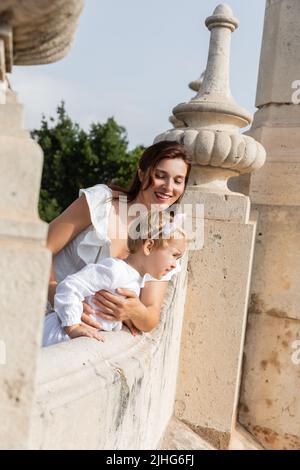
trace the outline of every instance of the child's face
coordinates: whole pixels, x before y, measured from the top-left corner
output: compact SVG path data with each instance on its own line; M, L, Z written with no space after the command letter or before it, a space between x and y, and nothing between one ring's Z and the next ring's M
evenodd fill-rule
M159 279L170 271L176 267L176 263L177 259L181 258L186 248L186 241L183 239L170 239L165 246L157 248L155 247L152 248L150 253L147 258L147 271L153 278Z

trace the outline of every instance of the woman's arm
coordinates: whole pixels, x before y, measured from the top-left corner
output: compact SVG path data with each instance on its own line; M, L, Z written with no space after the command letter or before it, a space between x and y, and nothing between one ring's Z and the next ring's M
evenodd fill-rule
M160 311L168 283L167 281L162 282L152 281L151 282L147 282L141 292L141 298L139 299L132 291L124 289L117 289L118 293L126 296L126 298L121 298L105 291L98 292L95 297L94 303L107 313L97 312L98 316L111 320L113 315L114 319L123 321L127 320L131 320L135 327L140 330L146 332L151 331L159 323L160 317Z
M83 195L77 199L61 214L50 223L49 227L47 245L48 249L50 249L54 255L57 253L81 232L91 224L91 218L89 208L85 196Z
M48 233L47 246L54 256L82 231L88 227L91 223L90 213L85 196L82 196L77 199L60 215L49 224L49 229ZM51 274L49 284L48 299L52 306L57 284L52 260Z
M53 255L52 258L51 267L49 283L48 288L48 300L53 307L54 304L54 299L56 291L57 285L57 283L55 275L53 259Z

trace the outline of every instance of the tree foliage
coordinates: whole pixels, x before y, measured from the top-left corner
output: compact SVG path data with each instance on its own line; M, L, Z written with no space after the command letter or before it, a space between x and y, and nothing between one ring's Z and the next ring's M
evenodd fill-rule
M44 163L39 204L39 212L42 219L49 222L59 214L78 197L79 189L101 183L113 182L124 186L128 185L135 171L139 159L144 147L139 146L132 150L128 150L127 134L125 128L117 124L114 118L109 118L104 124L98 123L91 124L89 131L84 131L78 124L73 122L66 112L64 101L57 108L57 118L50 117L48 120L43 116L40 128L32 131L32 136L42 148L44 153Z

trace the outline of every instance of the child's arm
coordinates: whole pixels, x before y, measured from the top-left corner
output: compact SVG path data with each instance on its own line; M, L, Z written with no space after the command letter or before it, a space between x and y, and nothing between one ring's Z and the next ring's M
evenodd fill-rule
M79 324L65 327L64 329L70 338L75 339L73 338L84 336L94 338L100 341L104 341L104 338L99 331L83 323Z
M94 295L95 292L100 289L109 289L112 283L111 274L109 270L106 266L93 264L89 264L80 271L72 275L68 276L58 285L54 299L54 308L61 321L62 327L70 327L81 324L81 317L83 309L82 301L89 295Z
M144 332L148 332L155 328L159 322L160 318L160 312L169 281L173 275L180 271L181 267L177 259L176 267L166 275L159 281L150 278L145 284L142 290L139 298L132 292L126 289L117 288L117 292L123 296L123 298L117 297L113 294L109 292L97 292L95 296L97 300L94 302L103 310L98 313L99 317L110 320L112 315L116 321L117 320L124 322L129 320L131 325L137 329ZM120 281L119 285L123 285Z
M124 297L116 297L116 295L109 292L102 292L97 294L98 304L105 311L108 300L110 305L109 312L106 313L99 311L98 314L101 318L110 319L112 315L115 320L124 321L130 320L135 328L144 332L149 332L159 323L160 315L160 310L168 284L168 282L153 282L147 282L141 292L141 298L137 297L132 291L122 288L118 288L116 291Z

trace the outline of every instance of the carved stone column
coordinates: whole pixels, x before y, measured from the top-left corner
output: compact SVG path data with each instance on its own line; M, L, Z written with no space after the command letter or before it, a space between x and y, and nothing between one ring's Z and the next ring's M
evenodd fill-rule
M188 102L174 107L173 114L184 126L163 133L156 140L168 139L182 141L193 155L193 165L188 187L182 204L204 204L204 245L202 249L189 252L189 277L181 345L181 352L177 391L176 415L218 447L226 448L235 417L239 386L240 374L255 230L255 222L249 219L250 202L247 196L232 192L227 185L228 178L260 168L265 161L265 152L262 146L251 137L239 134L239 129L249 124L251 120L249 113L234 102L229 87L229 64L231 35L238 25L229 6L219 5L211 16L206 19L206 25L211 32L208 60L203 82L197 95Z
M46 248L47 224L40 220L37 212L43 158L41 149L23 127L23 108L18 102L15 93L9 88L5 73L11 72L13 62L19 64L48 63L63 57L69 48L82 6L82 0L29 0L25 2L7 0L0 2L0 192L0 324L0 449L28 449L31 421L32 407L35 389L36 371L39 354L50 267L50 254Z
M254 207L259 213L259 222L256 239L249 312L249 327L246 334L245 356L239 415L239 420L266 449L300 449L300 296L299 292L300 266L300 108L299 104L300 76L300 0L267 0L256 100L257 111L249 133L265 146L268 156L264 168L255 175L251 175L250 196Z
M31 408L33 401L35 374L41 338L41 329L46 300L50 263L50 254L45 247L47 225L39 220L37 210L42 164L42 151L22 127L23 110L12 90L7 90L6 95L6 104L0 104L0 160L1 164L0 181L1 194L0 203L0 305L1 330L0 338L6 349L6 361L0 365L0 413L2 417L0 424L0 448L26 448L29 432Z

